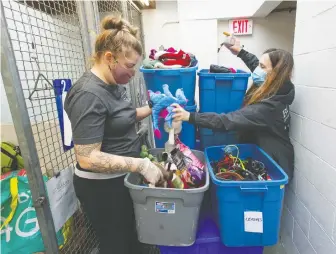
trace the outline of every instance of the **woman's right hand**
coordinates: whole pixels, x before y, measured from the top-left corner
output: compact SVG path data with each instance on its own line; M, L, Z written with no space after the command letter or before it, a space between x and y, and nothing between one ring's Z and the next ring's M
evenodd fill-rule
M234 39L234 45L232 46L225 44L224 45L230 50L232 54L237 55L238 55L242 48L240 42L240 40L236 37L232 38Z
M142 158L138 166L138 172L143 175L146 180L151 184L154 185L158 182L162 180L163 180L163 175L161 170L147 158L144 158L143 160Z

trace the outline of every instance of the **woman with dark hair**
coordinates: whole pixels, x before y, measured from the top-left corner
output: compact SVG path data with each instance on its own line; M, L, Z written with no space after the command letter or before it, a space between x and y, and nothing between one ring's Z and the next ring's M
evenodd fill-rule
M227 114L207 113L190 113L186 111L178 105L174 105L175 119L178 120L186 121L199 127L222 131L238 131L240 135L239 142L244 143L256 144L266 152L285 170L291 180L294 168L294 150L289 137L289 130L290 118L289 105L291 105L295 96L295 89L291 79L294 63L293 57L290 53L280 49L268 49L259 59L254 55L241 48L238 38L236 44L227 48L234 54L241 58L251 71L252 73L253 84L246 94L243 107L236 111Z

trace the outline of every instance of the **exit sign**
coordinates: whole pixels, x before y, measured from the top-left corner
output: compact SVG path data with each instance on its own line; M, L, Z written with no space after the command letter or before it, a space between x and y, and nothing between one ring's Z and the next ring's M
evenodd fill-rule
M250 35L252 34L253 24L253 20L249 19L239 19L235 20L230 20L229 23L230 32L235 35Z

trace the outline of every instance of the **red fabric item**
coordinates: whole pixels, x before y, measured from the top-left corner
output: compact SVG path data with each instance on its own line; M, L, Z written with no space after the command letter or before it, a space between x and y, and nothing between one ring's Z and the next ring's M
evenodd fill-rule
M187 57L187 55L190 59L190 56L186 53L184 51L180 50L179 52L174 53L168 52L164 54L159 57L159 60L166 59L183 59Z
M189 66L191 61L190 55L184 52L185 51L180 50L180 51L176 53L172 53L168 52L160 56L159 59L163 64L168 66L175 65L181 65L184 67Z
M180 65L184 67L186 67L190 66L190 58L188 59L181 59L177 60L175 59L171 59L161 60L163 64L167 66Z

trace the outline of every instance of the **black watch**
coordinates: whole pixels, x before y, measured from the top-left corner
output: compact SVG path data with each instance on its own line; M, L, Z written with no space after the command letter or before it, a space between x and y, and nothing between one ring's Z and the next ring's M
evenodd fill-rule
M147 103L150 109L154 108L153 107L153 101L152 100L148 100Z

